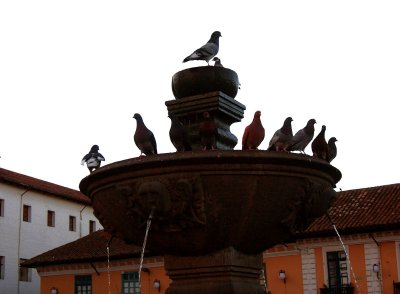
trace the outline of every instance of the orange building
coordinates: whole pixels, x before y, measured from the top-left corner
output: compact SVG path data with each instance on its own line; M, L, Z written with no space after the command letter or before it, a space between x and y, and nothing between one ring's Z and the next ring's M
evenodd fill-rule
M382 186L339 192L335 203L324 216L317 219L303 232L299 232L291 242L278 245L264 252L265 271L260 275L260 282L271 294L360 293L400 293L399 275L400 271L400 184ZM52 287L55 293L164 293L170 282L163 267L163 258L146 253L140 278L142 289L138 292L138 273L141 248L129 245L116 238L110 240L110 235L101 230L86 237L42 254L26 262L26 266L37 268L41 281L41 294L51 293ZM107 243L110 247L109 264L107 254Z
M268 285L268 289L273 293L288 293L292 294L315 293L394 293L395 288L399 287L400 257L400 184L390 185L339 192L335 204L329 209L327 214L314 221L305 231L297 234L293 242L276 246L264 252Z

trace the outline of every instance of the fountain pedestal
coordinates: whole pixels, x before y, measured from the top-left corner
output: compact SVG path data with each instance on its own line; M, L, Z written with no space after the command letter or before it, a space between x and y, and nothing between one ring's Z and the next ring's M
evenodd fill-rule
M165 256L165 268L169 276L173 281L167 290L166 294L205 294L247 294L251 293L258 294L266 294L260 284L260 275L262 264L262 254L248 255L240 252L231 247L210 254L199 256L173 256L169 255Z
M177 116L186 128L189 134L189 138L193 150L202 150L198 129L199 131L199 125L202 120L202 116L203 112L209 112L217 127L218 134L216 140L216 147L220 150L230 150L234 148L238 141L237 137L230 132L230 124L241 121L243 117L245 106L231 97L220 91L210 92L205 94L186 97L176 100L165 101L169 113Z

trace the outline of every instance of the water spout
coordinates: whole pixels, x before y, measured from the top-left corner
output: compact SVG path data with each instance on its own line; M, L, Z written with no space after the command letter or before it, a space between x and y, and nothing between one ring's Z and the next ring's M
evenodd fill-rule
M106 247L107 253L107 267L108 283L108 294L111 294L111 286L110 269L110 245L112 240L114 236L112 235L108 242L107 243Z
M338 237L344 251L346 256L346 258L349 264L351 274L352 274L358 293L362 293L359 286L350 260L349 255L340 234L339 233L334 222L333 222L328 213L327 214L328 218L330 221Z
M108 283L108 294L111 294L111 287L110 270L110 248L108 244L107 249L107 267Z
M150 229L151 223L153 216L153 212L154 214L155 207L152 207L152 208L147 221L145 234L142 247L141 255L140 259L139 272L138 274L139 286L141 290L141 273L143 265L144 254L147 241L148 233Z

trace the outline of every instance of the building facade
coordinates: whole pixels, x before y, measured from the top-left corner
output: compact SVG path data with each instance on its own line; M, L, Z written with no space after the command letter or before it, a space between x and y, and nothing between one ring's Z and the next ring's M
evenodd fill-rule
M40 293L40 280L36 270L18 267L20 263L39 254L87 235L91 232L101 228L100 224L94 216L90 201L87 197L78 191L0 168L0 294L25 294Z
M268 289L273 293L311 294L316 293L359 293L377 294L382 293L400 293L400 184L389 185L339 192L335 204L328 210L327 214L314 221L304 232L298 233L294 241L285 245L280 244L264 252L268 285Z

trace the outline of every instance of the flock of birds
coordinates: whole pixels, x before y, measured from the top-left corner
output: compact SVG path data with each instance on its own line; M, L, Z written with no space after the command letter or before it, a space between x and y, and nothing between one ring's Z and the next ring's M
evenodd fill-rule
M332 136L327 142L325 138L326 126L323 125L318 135L314 138L316 119L310 119L305 126L294 134L293 133L291 124L293 120L290 116L284 120L282 127L275 131L268 145L267 151L288 152L292 152L296 151L305 154L305 149L311 142L311 149L314 156L330 163L337 155L336 138ZM137 147L140 151L140 156L148 156L158 154L156 140L152 131L146 127L141 115L137 113L132 117L136 120L136 129L134 135L134 141ZM252 121L245 129L242 138L242 150L257 150L265 138L265 130L261 121L261 111L256 111ZM171 124L169 132L169 137L177 152L193 151L187 129L175 115L170 114ZM202 150L216 150L216 143L218 134L217 127L209 112L203 112L203 116L198 129ZM93 145L88 153L82 159L81 164L86 163L90 172L100 167L101 162L105 160L104 156L100 154L98 145Z
M311 147L313 156L324 160L330 162L336 157L337 151L335 143L337 141L335 137L330 138L327 143L325 137L326 126L323 125L320 132L313 141L314 136L316 119L311 119L307 122L306 126L298 131L293 135L291 124L293 120L291 117L287 117L284 122L282 127L276 131L270 140L267 150L269 151L290 152L297 151L305 154L305 149L312 140ZM154 134L146 127L140 114L136 113L133 117L137 121L136 130L134 136L134 141L140 152L140 156L157 154L157 146ZM219 50L219 39L222 34L218 31L214 31L206 44L197 49L182 61L202 60L208 63L212 60L215 66L223 67L220 59L216 56ZM258 150L258 148L263 141L265 136L265 131L260 119L261 115L261 111L256 111L253 120L245 129L242 139L242 150ZM217 127L209 112L204 112L202 120L199 126L198 132L203 150L212 150L216 149ZM189 139L189 135L184 125L180 122L179 118L171 114L171 127L169 132L170 140L178 152L192 151L191 143ZM104 156L100 154L98 145L93 145L88 154L83 157L81 164L86 164L90 172L100 167L101 162L105 160Z

